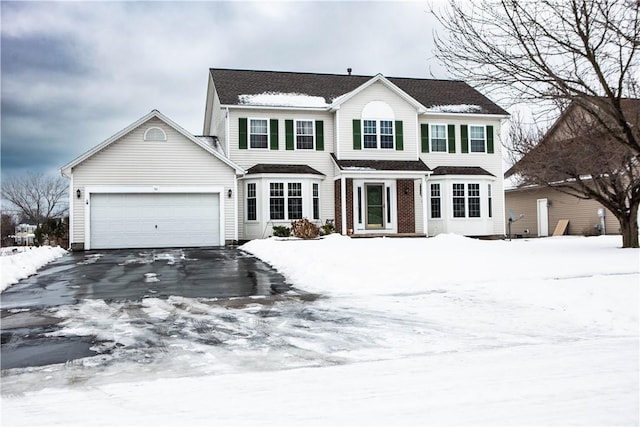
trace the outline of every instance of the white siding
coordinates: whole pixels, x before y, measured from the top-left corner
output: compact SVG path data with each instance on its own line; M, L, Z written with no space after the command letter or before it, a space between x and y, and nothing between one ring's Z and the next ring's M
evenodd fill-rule
M415 108L381 82L376 82L341 105L339 112L338 139L340 145L339 154L339 159L409 160L416 160L418 138L416 133L417 113ZM371 101L382 101L388 104L394 112L394 120L401 120L403 124L403 150L387 149L366 149L361 145L363 149L353 150L353 119L362 120L362 109Z
M427 117L420 117L420 124L425 123L449 124L455 125L456 153L444 153L438 152L420 153L420 157L430 168L434 169L439 166L470 166L481 167L495 176L492 181L493 221L487 234L505 235L504 212L504 195L502 163L501 124L500 120L468 117L461 118L453 116L447 117L440 116L431 118ZM494 153L461 153L461 144L460 125L490 125L494 127ZM437 224L443 221L435 221L430 225L430 229L442 232L462 232L456 227L451 227L451 224ZM477 182L476 177L457 177L458 182ZM450 194L445 197L443 192L443 215L445 215L444 209L450 201ZM485 224L482 229L486 229Z
M230 149L230 159L243 168L248 169L257 164L286 164L307 165L311 167L325 175L320 183L320 220L324 225L325 219L335 219L334 208L334 189L333 185L334 165L330 153L334 152L334 122L332 113L295 111L255 110L241 109L230 109L229 121ZM278 119L278 150L264 149L239 149L239 118L251 118ZM297 120L295 119L322 120L324 128L324 150L286 150L285 131L285 120ZM244 239L243 230L245 226L244 203L244 191L239 189L239 216L238 216L240 239ZM238 186L243 187L244 183Z
M235 173L233 169L158 119L154 118L125 135L120 139L73 168L74 191L79 188L84 196L80 199L73 197L73 242L78 243L84 242L84 234L85 186L145 186L200 187L223 186L225 193L233 187ZM233 204L225 200L225 240L234 240ZM167 136L167 141L143 141L144 130L152 126L162 127Z

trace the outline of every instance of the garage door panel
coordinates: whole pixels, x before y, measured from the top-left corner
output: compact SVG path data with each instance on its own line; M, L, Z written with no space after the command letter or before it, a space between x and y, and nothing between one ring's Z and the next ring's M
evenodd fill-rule
M120 248L188 247L199 246L216 246L220 244L220 224L219 195L210 193L202 194L157 194L91 194L90 246L95 249Z

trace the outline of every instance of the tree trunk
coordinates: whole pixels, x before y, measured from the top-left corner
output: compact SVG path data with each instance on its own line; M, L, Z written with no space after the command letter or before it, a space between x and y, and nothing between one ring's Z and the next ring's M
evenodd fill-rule
M625 215L618 218L620 222L621 229L621 233L623 238L623 248L639 248L638 225L638 204L632 205L632 206L628 215Z

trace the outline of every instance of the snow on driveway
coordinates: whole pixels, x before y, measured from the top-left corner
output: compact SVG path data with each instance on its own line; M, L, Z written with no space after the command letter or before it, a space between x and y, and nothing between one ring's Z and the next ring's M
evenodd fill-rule
M36 273L39 268L67 253L65 250L59 247L42 246L40 247L16 247L2 248L0 255L0 268L1 272L0 289L0 293L8 287L13 284Z
M633 425L639 424L638 333L640 250L619 249L620 237L569 237L511 241L480 241L445 234L431 239L351 239L337 235L315 241L265 239L250 242L242 248L270 263L299 288L329 296L313 302L287 301L230 308L206 300L145 298L135 313L122 302L86 301L78 306L61 307L56 314L66 319L59 334L99 336L112 353L61 365L3 372L2 425L363 425L437 424L442 425Z

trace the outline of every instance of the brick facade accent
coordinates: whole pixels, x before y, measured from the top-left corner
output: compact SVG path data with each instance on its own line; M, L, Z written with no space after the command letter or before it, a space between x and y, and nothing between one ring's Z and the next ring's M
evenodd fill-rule
M415 188L413 180L396 180L397 194L397 203L398 233L415 233L415 205L414 194Z
M341 192L341 182L339 179L334 182L334 196L335 216L336 220L335 227L337 233L347 234L347 232L350 228L353 232L354 227L353 216L353 179L346 179L346 215L347 229L343 233L342 226Z

